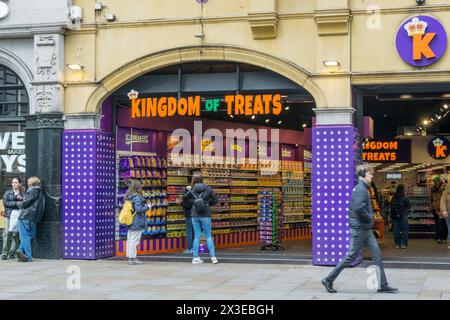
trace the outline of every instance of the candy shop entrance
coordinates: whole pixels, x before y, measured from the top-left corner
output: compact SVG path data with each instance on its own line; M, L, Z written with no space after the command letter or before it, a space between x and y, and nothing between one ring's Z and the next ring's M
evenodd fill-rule
M186 234L186 220L180 198L194 173L201 172L205 183L213 187L220 202L212 208L212 230L216 249L220 256L241 256L270 254L311 258L311 131L314 103L312 96L301 87L289 80L270 71L246 64L208 62L171 66L142 76L116 91L103 105L103 113L112 110L113 130L116 136L117 158L117 189L116 210L117 214L122 206L127 184L134 179L140 180L153 208L147 213L148 223L138 250L139 255L151 255L167 253L181 254L187 247ZM223 146L224 155L230 147L231 155L247 158L244 164L232 164L227 160L208 163L221 147L216 138L208 138L205 134L206 129L224 134L231 129L255 130L256 135L246 137L242 143L234 139L232 145L227 145L225 136ZM187 146L193 147L190 152L185 151L181 162L173 154L174 147L182 141L173 132L179 128L189 135ZM126 249L126 229L116 224L116 255L124 257ZM256 154L272 155L276 152L280 155L273 164L249 161L251 150L261 141ZM177 115L185 104L193 110L198 102L202 116ZM238 105L240 98L245 105L246 114L239 114L238 107L230 116L226 108ZM264 114L248 114L259 104L263 104ZM176 109L176 116L170 116L164 109L164 104ZM259 196L263 192L267 193L270 203L262 202ZM203 156L197 158L196 143L203 152ZM263 137L262 129L268 129L268 139ZM146 117L154 111L159 117ZM271 129L278 129L279 141L276 135ZM133 109L133 103L139 104L138 109ZM229 99L235 99L233 103L228 104ZM194 136L196 132L204 136Z
M447 89L448 84L424 85L360 87L355 89L358 126L363 133L363 161L369 162L375 168L374 187L371 193L373 206L377 216L375 231L378 236L383 256L388 258L409 259L415 262L433 261L437 263L450 260L450 243L446 242L447 227L445 219L440 219L435 214L435 209L439 209L439 200L445 186L448 182L448 174L450 167L450 158L447 151L437 149L435 145L448 144L450 123L449 111L450 95ZM400 250L396 245L389 210L388 202L399 184L406 186L406 195L410 198L412 205L408 218L409 227L407 249L402 247L405 243L398 243ZM443 241L436 241L439 236Z

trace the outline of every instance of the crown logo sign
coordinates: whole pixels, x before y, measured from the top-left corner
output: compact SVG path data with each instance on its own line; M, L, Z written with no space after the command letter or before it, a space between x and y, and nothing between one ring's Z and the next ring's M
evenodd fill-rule
M418 35L424 35L428 26L428 23L423 21L420 21L418 17L412 19L412 22L407 23L404 28L405 28L408 33L408 36L413 37L411 36Z
M435 147L441 147L443 144L445 142L438 138L434 140L433 143Z
M139 92L138 92L133 89L127 94L130 100L137 99L139 94Z

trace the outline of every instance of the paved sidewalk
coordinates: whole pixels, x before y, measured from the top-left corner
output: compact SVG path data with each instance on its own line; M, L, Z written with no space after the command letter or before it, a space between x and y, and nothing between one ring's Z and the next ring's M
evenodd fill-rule
M339 290L339 294L327 294L320 283L320 279L326 275L330 269L324 267L279 265L227 264L212 265L207 258L204 265L193 265L189 263L147 262L143 265L129 266L126 261L103 260L99 261L37 260L31 263L21 263L14 261L0 261L0 299L153 299L167 299L180 300L201 299L248 300L257 299L270 300L353 299L413 299L450 299L450 271L390 269L386 270L390 284L401 289L399 294L378 294L373 290L368 289L366 284L370 276L364 268L345 270L334 286ZM81 286L78 291L77 284Z

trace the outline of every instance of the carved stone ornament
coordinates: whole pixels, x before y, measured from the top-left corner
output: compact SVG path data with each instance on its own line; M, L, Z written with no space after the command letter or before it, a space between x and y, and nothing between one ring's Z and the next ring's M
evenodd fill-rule
M62 128L63 126L63 121L62 119L54 118L39 118L35 120L37 121L38 127L43 128L41 127L52 128Z
M36 42L36 65L37 69L36 73L41 76L45 79L49 80L57 73L56 66L57 62L56 47L56 41L52 35L38 35Z
M35 113L45 113L62 111L62 107L64 103L63 93L63 89L61 85L45 85L41 86L33 86L32 91L34 97L35 107Z

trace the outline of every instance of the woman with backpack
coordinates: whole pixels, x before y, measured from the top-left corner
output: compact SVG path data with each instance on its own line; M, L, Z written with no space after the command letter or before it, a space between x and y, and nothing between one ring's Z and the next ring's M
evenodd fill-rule
M45 208L45 199L41 187L41 183L39 177L30 177L28 180L28 189L25 193L22 202L18 202L18 207L22 210L19 219L19 229L20 245L16 253L16 254L20 262L32 262L32 247L31 242L36 233L36 224L41 221Z
M218 202L217 197L211 187L204 184L201 175L193 175L192 185L186 188L190 191L183 196L183 200L192 200L192 210L191 212L194 231L193 254L192 264L199 264L203 263L199 256L199 251L200 241L202 234L202 228L206 239L212 263L217 265L218 261L215 255L215 250L211 230L211 211L210 206L214 205Z
M4 246L1 258L3 260L11 259L15 258L15 253L18 249L19 245L19 236L18 219L20 215L20 211L17 203L23 200L24 189L21 185L21 181L19 177L14 177L11 182L12 186L12 189L6 191L3 197L3 203L5 208L4 217L6 223L4 231L4 237L3 242ZM14 242L14 247L11 248L13 240Z
M405 194L405 187L403 184L399 184L393 197L390 203L390 211L393 224L394 236L395 245L397 249L401 248L403 249L407 249L408 243L408 232L409 226L408 217L409 211L411 208L411 202L409 198Z
M150 209L146 202L145 198L142 194L142 184L137 180L131 180L129 185L128 190L124 197L125 201L131 202L132 206L133 217L132 224L128 228L127 238L126 255L129 258L128 263L131 265L139 265L144 263L137 259L137 247L139 244L143 232L147 227L147 219L146 212Z

